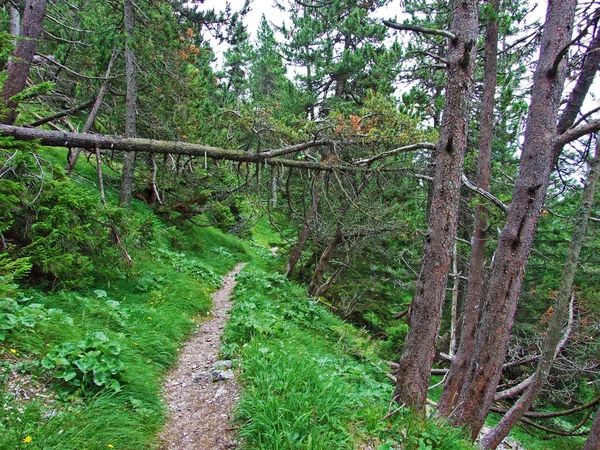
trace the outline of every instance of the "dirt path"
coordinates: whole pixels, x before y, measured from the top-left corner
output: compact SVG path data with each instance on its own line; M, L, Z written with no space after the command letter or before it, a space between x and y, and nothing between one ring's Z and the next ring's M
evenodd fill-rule
M237 385L233 377L228 360L215 366L218 359L221 333L228 318L228 311L233 307L230 299L235 283L235 277L246 264L238 264L224 279L222 287L213 294L213 318L202 323L187 342L181 352L178 364L169 374L166 380L163 396L168 404L170 418L161 436L161 450L218 450L231 449L237 446L230 424L232 413L239 397Z

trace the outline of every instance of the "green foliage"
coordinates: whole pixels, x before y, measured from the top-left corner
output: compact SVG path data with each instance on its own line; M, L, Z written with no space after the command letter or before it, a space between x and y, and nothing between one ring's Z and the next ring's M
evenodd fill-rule
M123 365L119 358L121 351L119 344L110 340L103 332L94 332L77 343L71 342L64 343L51 350L41 361L43 368L53 371L53 376L66 382L72 386L83 389L89 389L92 385L109 387L115 391L119 391L121 387L118 377Z
M473 445L466 441L463 434L457 429L442 426L434 421L425 419L405 409L399 412L398 420L404 423L404 428L401 432L401 437L400 441L405 449L410 450L425 450L446 449L469 450L474 448Z
M16 300L9 298L0 299L0 341L6 340L9 333L22 333L28 328L34 328L38 323L51 322L65 326L73 326L73 320L70 316L66 315L62 310L54 308L46 309L42 304L29 302L33 299L26 297L21 297Z
M381 361L376 343L368 339L367 333L357 330L334 316L314 300L306 297L304 290L281 275L257 269L264 262L258 261L239 275L234 295L236 302L225 330L224 354L241 358L241 380L243 384L243 395L238 408L237 419L241 424L240 434L247 449L307 449L356 448L366 439L379 441L381 449L397 447L416 449L471 449L458 432L412 416L406 411L399 417L387 416L392 387L380 367Z
M15 260L26 258L33 264L30 275L34 280L54 286L81 287L90 285L97 271L115 275L127 269L120 250L113 244L115 233L124 234L131 225L139 225L129 220L121 208L102 205L96 196L91 194L89 188L77 184L65 176L63 169L47 162L39 156L42 149L34 144L17 142L4 138L0 142L0 159L5 165L5 177L0 179L0 200L2 225L0 231L8 244L7 248L8 258ZM22 188L26 185L30 186L26 191Z
M50 82L43 82L38 84L31 87L25 89L12 97L12 100L18 103L41 95L47 95L52 91L54 87L54 83Z
M183 253L179 253L159 248L156 252L156 254L159 260L163 259L168 262L177 270L192 275L195 279L209 282L214 287L219 287L223 279L213 271L211 267L199 261L189 258Z
M151 448L162 424L164 411L160 395L161 375L175 360L180 343L196 325L195 316L210 309L210 295L237 258L245 258L246 250L238 240L213 228L186 227L176 228L165 226L146 208L135 202L127 214L117 208L102 206L86 180L72 181L39 154L54 160L54 153L45 150L31 154L31 144L12 143L5 139L3 154L9 170L0 178L3 225L2 234L9 247L0 256L0 330L4 340L0 342L0 403L3 413L0 423L0 448L106 448L108 444L125 449ZM41 290L39 257L32 257L30 252L40 255L50 250L42 240L43 235L54 245L63 244L91 262L90 279L85 283L94 283L92 290L73 289L82 286L80 279L67 283L63 274L52 292ZM5 382L9 377L44 386L45 398L32 393L29 400L19 398ZM113 224L136 264L122 271L120 250L110 237L111 226L96 225L98 220ZM90 242L86 247L78 237L66 236L68 226ZM40 190L36 157L44 171L44 189ZM186 254L172 250L172 241L186 248ZM17 284L26 281L33 287L25 291ZM50 225L62 230L61 242ZM56 267L66 269L62 259ZM32 439L28 445L23 440L28 436ZM35 241L26 241L31 236L37 237ZM22 189L27 182L31 190ZM19 226L25 222L29 229Z
M386 330L388 337L381 345L382 351L391 359L397 358L402 352L404 341L408 332L409 327L406 323L402 323L397 325L386 328Z

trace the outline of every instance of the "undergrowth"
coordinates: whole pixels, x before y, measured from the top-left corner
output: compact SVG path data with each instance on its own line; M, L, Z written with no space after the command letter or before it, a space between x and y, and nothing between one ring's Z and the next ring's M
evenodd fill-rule
M391 402L393 388L382 362L394 356L407 331L404 325L397 326L387 343L372 339L368 333L341 320L315 299L307 298L305 289L288 281L278 270L284 265L269 249L280 242L263 217L253 228L253 239L243 241L213 228L184 223L166 225L144 204L135 201L129 211L101 204L92 181L94 174L89 165L78 165L79 176L66 177L56 150L26 146L2 139L0 143L16 155L10 160L12 177L0 179L1 233L8 243L0 256L0 449L157 449L157 436L166 420L160 392L165 373L175 363L179 348L202 316L211 309L210 296L236 262L252 260L239 276L231 318L225 329L223 356L237 360L243 392L236 415L244 448L253 450L406 449L472 449L460 431L417 416ZM44 188L25 191L19 181L39 179L32 170L39 165L44 172ZM129 249L134 265L124 263L125 249ZM115 204L114 191L107 189L107 199ZM116 182L107 168L107 185ZM123 238L120 245L114 245L118 234Z
M6 176L0 180L0 196L3 240L6 250L0 253L0 449L148 449L158 447L157 436L165 421L164 405L160 393L165 372L175 363L180 346L198 322L211 308L210 294L220 285L221 279L237 261L247 259L246 250L239 240L210 227L204 228L183 225L176 228L163 224L147 206L135 201L130 210L101 204L93 181L95 174L90 166L78 167L79 173L67 178L61 166L64 162L56 150L2 140ZM106 194L109 202L115 204L115 193L109 189ZM134 264L126 264L124 250L129 252ZM29 191L22 189L24 180L32 180ZM115 242L115 232L120 237L122 249ZM107 169L107 183L110 188L111 176Z
M457 431L414 416L406 410L394 412L395 405L389 405L393 389L381 365L378 344L368 338L366 333L342 321L313 299L307 298L304 289L290 282L262 261L254 261L239 275L234 295L235 305L225 332L223 351L227 356L239 359L243 394L237 413L244 448L272 450L295 449L339 449L372 448L382 450L399 448L412 449L472 449Z

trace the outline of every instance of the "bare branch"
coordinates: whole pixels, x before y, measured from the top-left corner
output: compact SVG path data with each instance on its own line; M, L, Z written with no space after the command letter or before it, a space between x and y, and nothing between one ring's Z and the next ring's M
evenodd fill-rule
M68 72L78 77L86 79L103 80L107 79L104 77L90 76L79 73L60 63L56 61L52 58L41 54L36 54L36 56L38 56L42 58Z
M587 123L587 124L578 126L567 131L557 137L555 144L555 148L559 148L586 135L596 132L600 130L600 120L595 120Z
M26 126L30 127L36 127L47 123L60 118L70 115L74 113L85 109L91 106L94 102L93 100L85 103L63 111L57 113L53 115L36 121L30 124Z
M462 174L462 181L465 186L471 190L490 201L498 207L505 213L507 212L508 208L503 202L494 196L490 193L472 184L464 174Z
M329 165L324 163L269 157L269 154L278 154L279 150L273 150L261 153L251 153L224 149L205 145L180 142L163 141L137 138L124 138L113 136L79 133L69 133L4 125L0 125L0 133L6 136L12 136L19 140L39 140L42 145L72 148L76 147L91 149L95 148L129 152L132 151L139 152L164 154L168 153L211 158L217 160L225 160L300 168L319 171L364 172L373 172L374 170L361 167L338 165ZM298 147L303 147L300 143Z
M313 141L282 148L283 149L271 150L265 151L260 153L261 157L269 158L281 156L288 154L295 153L315 147L324 146L333 146L335 142L328 140L320 140L318 141Z
M423 27L414 25L406 24L401 24L394 21L388 20L383 20L384 24L389 27L398 30L405 31L405 30L418 32L420 33L440 36L455 40L456 36L452 33L448 31L442 30Z
M401 147L376 155L370 158L363 159L353 162L356 164L362 165L363 164L370 166L374 162L381 159L398 154L417 150L422 149L435 150L435 144L431 143L423 142L424 143L419 143Z
M573 414L596 406L596 405L600 404L600 397L597 398L587 403L571 409L561 411L547 412L528 412L524 413L524 417L535 418L552 418L564 416ZM493 407L491 410L498 413L504 414L509 411L503 408Z

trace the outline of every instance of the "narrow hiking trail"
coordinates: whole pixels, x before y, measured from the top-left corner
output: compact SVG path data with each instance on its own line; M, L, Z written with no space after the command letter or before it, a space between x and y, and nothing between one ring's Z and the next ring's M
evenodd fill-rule
M236 448L237 444L230 421L239 396L238 387L233 377L229 361L218 362L222 331L229 317L228 312L232 308L231 295L236 283L234 278L246 264L237 264L234 269L224 277L222 287L212 295L213 304L212 318L201 323L181 350L178 363L167 376L163 394L168 406L170 417L161 435L161 450L220 450Z

